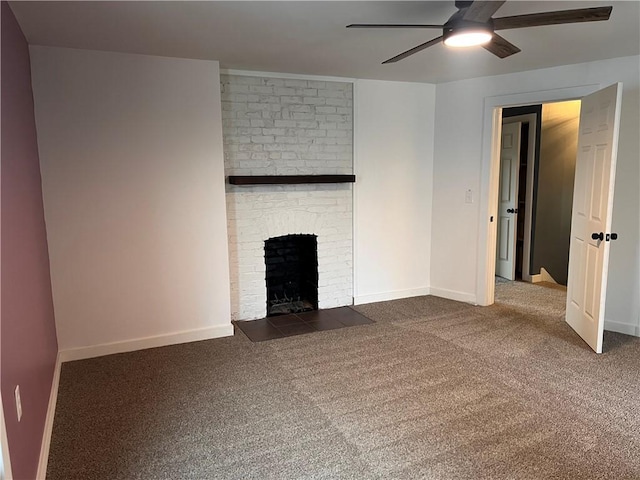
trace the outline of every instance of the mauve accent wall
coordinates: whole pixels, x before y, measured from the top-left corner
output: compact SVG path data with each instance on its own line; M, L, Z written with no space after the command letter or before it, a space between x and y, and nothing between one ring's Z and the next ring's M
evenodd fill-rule
M44 220L40 170L35 126L28 45L7 2L1 2L1 60L2 64L1 95L2 145L1 158L1 228L2 232L1 255L1 388L11 463L14 479L35 479L36 475L57 353L57 343L52 300L47 242ZM17 421L14 390L19 383L23 413L21 421Z

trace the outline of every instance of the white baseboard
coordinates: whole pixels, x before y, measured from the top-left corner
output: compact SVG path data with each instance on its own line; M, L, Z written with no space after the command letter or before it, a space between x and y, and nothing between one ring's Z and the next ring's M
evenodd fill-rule
M637 325L628 324L605 319L604 330L610 331L640 337L640 327Z
M45 480L48 462L49 453L57 401L59 382L60 378L61 364L62 363L60 354L58 354L56 360L54 372L46 416L37 472L36 476L37 480Z
M540 271L541 281L551 283L557 284L558 283L549 273L544 267L541 267Z
M475 294L471 294L463 292L455 291L441 288L431 287L430 292L431 295L449 299L453 300L467 303L477 305L477 299Z
M234 326L230 324L175 333L123 341L69 349L61 350L59 354L62 362L65 362L90 358L119 353L122 353L145 349L204 340L229 336L233 336L234 330Z
M358 305L404 298L427 295L431 292L428 287L420 287L422 288L404 290L365 295L354 297L354 305Z

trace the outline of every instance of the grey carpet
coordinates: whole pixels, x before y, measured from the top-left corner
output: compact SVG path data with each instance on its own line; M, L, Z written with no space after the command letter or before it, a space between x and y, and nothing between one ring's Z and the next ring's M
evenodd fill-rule
M606 332L604 355L595 355L563 321L564 292L560 289L514 282L497 284L495 306L482 308L429 296L359 306L357 310L378 322L373 324L252 344L240 331L234 337L147 350L63 364L47 479L606 479L640 479L640 339Z

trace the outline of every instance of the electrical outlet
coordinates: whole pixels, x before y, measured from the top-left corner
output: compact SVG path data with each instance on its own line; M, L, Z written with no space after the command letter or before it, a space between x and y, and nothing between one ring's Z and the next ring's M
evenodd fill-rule
M18 384L15 389L15 395L16 409L18 422L20 422L22 415L22 408L20 394L20 388Z

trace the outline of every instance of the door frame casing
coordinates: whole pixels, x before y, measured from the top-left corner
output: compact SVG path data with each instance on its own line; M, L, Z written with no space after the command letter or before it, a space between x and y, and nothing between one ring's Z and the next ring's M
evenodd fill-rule
M549 90L517 93L506 95L488 97L484 98L482 153L479 205L478 253L476 283L476 304L483 306L494 304L495 288L495 272L497 229L497 221L490 221L497 218L497 201L500 163L500 142L502 127L502 108L580 99L600 89L601 85L597 83Z

